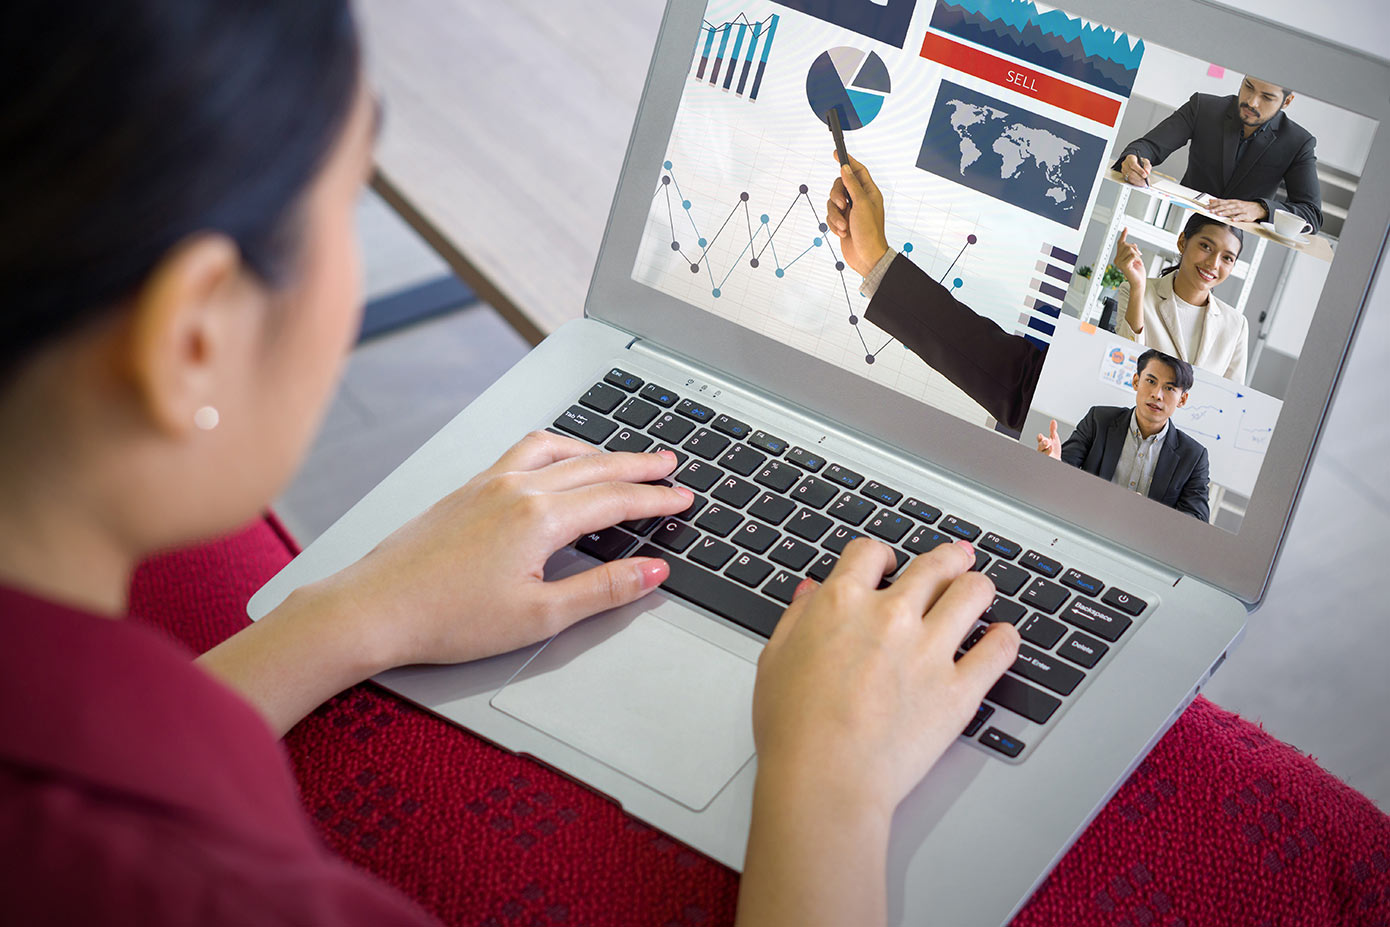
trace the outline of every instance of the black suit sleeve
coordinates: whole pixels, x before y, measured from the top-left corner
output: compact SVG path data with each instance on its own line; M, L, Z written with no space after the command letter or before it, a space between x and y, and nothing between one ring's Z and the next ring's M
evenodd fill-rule
M1195 441L1191 441L1199 452L1191 473L1182 488L1174 508L1192 515L1204 522L1209 521L1210 512L1209 503L1209 456L1206 448Z
M1161 164L1171 153L1187 144L1193 136L1198 118L1198 94L1194 93L1185 104L1152 128L1142 137L1130 143L1120 154L1114 166L1118 172L1126 156L1132 154L1140 158L1147 158L1154 167Z
M1061 451L1061 460L1074 467L1081 468L1089 454L1099 429L1095 407L1092 407L1063 444Z
M1316 140L1310 135L1294 157L1286 171L1283 180L1287 199L1281 200L1272 198L1258 200L1267 211L1269 221L1273 221L1274 210L1280 209L1295 213L1312 225L1312 232L1317 233L1321 228L1323 217L1315 151Z
M866 319L903 343L909 350L980 404L991 416L1016 433L1021 430L1047 353L1022 337L1008 334L994 322L966 307L906 257L900 255L892 261L865 314Z

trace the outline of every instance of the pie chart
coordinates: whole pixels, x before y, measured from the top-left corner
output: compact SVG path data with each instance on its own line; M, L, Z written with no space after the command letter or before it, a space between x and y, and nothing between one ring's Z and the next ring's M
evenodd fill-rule
M841 125L846 130L858 129L867 125L877 116L891 87L889 73L883 61L877 54L846 46L828 49L814 61L808 73L806 87L809 105L817 117L828 124L828 110L838 108Z

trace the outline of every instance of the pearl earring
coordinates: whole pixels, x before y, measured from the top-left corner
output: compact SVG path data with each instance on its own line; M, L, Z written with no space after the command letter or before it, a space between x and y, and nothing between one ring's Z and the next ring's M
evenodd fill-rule
M220 419L218 410L212 406L208 405L202 407L196 411L194 418L195 425L201 430L208 431L215 429L219 423Z

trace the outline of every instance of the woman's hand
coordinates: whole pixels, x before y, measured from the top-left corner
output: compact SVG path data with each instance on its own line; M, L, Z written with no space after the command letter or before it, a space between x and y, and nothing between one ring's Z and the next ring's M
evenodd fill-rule
M892 812L966 726L987 691L1015 659L1020 638L1011 624L998 623L958 661L953 660L957 647L995 595L991 581L969 570L976 560L968 543L945 545L913 561L887 590L876 587L896 561L889 547L867 538L848 544L838 565L822 587L805 582L760 656L752 716L758 763L753 822L739 902L739 924L875 924L884 921L886 848Z
M1138 246L1127 241L1127 227L1121 233L1117 243L1114 264L1124 275L1131 286L1131 290L1138 290L1142 293L1145 283L1145 269L1141 252Z
M355 564L324 580L296 591L268 615L201 656L199 663L254 703L274 730L282 734L329 697L379 672L403 664L460 662L502 653L548 637L584 617L638 599L668 578L670 568L660 559L617 560L559 580L544 581L543 568L550 555L579 536L628 520L682 512L693 499L689 490L642 484L667 477L677 462L672 454L601 453L579 441L539 431L525 438L488 469L398 530Z
M851 156L848 165L841 165L841 175L833 185L826 206L826 223L830 230L840 238L844 261L862 276L866 276L887 251L883 197L867 168ZM838 164L838 152L835 157Z
M645 558L613 561L560 580L545 581L543 567L553 553L582 535L628 520L682 512L694 498L688 489L645 484L668 476L677 464L672 453L600 453L585 442L537 431L506 452L499 461L390 536L360 561L328 582L376 628L378 651L387 665L460 662L498 654L544 639L586 616L634 601L663 582L670 571L663 560Z

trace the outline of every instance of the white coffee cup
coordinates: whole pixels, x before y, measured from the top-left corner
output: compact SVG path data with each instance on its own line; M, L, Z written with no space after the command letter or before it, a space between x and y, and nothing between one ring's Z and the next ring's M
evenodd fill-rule
M1273 218L1273 223L1278 234L1285 237L1296 237L1312 230L1311 224L1298 215L1284 210L1275 210Z

